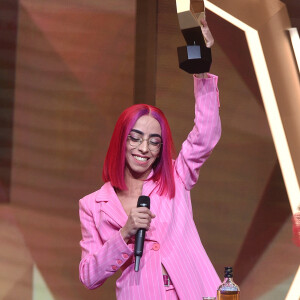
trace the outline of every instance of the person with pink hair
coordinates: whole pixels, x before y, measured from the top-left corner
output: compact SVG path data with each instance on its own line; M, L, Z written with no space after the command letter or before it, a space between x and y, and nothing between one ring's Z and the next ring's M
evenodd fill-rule
M218 77L207 73L194 75L195 113L194 127L182 145L182 149L174 161L173 141L169 125L162 111L156 107L145 104L137 104L126 109L120 116L116 124L105 160L103 170L103 179L105 184L97 191L79 200L82 237L80 244L82 249L82 256L79 268L81 282L89 289L94 289L100 286L119 269L123 272L116 284L116 292L118 300L153 299L181 299L198 300L206 296L216 296L216 291L221 282L202 245L193 217L190 191L197 181L200 168L209 156L220 138L221 132L219 113L219 95L217 85ZM146 230L143 255L141 259L139 271L135 271L133 254L136 231L141 228ZM144 207L136 207L140 195L150 196L151 202L151 209Z

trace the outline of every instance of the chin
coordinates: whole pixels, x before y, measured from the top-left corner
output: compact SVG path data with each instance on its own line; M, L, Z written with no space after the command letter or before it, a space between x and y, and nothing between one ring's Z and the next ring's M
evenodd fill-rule
M135 178L139 178L146 179L150 173L151 171L151 166L148 168L147 169L143 168L144 169L138 168L132 168L129 166L127 166L127 169L131 175Z

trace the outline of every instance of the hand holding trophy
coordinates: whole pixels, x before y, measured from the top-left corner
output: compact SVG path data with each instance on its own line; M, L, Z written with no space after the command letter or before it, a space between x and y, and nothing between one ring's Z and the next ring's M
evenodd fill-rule
M213 44L214 41L206 22L205 17L205 9L203 0L176 0L177 11L180 28L187 44L187 46L178 47L177 50L178 53L179 67L187 72L192 74L197 73L204 73L209 71L212 61L210 48Z

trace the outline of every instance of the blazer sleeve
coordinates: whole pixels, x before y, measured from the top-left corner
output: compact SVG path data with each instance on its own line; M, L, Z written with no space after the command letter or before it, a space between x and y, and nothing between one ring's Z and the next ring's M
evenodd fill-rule
M221 124L219 114L219 94L217 85L218 77L209 73L207 78L201 79L194 76L195 113L194 126L192 130L183 144L180 152L175 162L175 170L187 190L190 190L194 186L198 179L200 168L209 156L220 138L221 134Z
M103 284L107 278L111 276L132 256L133 252L124 241L119 231L116 231L104 244L102 241L95 224L92 211L92 207L89 206L88 198L84 198L79 201L79 212L81 225L82 239L80 243L82 250L82 255L79 268L80 281L89 289L94 289Z

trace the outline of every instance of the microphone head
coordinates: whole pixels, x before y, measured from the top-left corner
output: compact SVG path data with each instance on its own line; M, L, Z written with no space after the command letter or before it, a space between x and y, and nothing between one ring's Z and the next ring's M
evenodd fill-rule
M137 207L148 207L146 208L150 209L150 198L147 196L142 195L140 196L139 196L138 200Z

